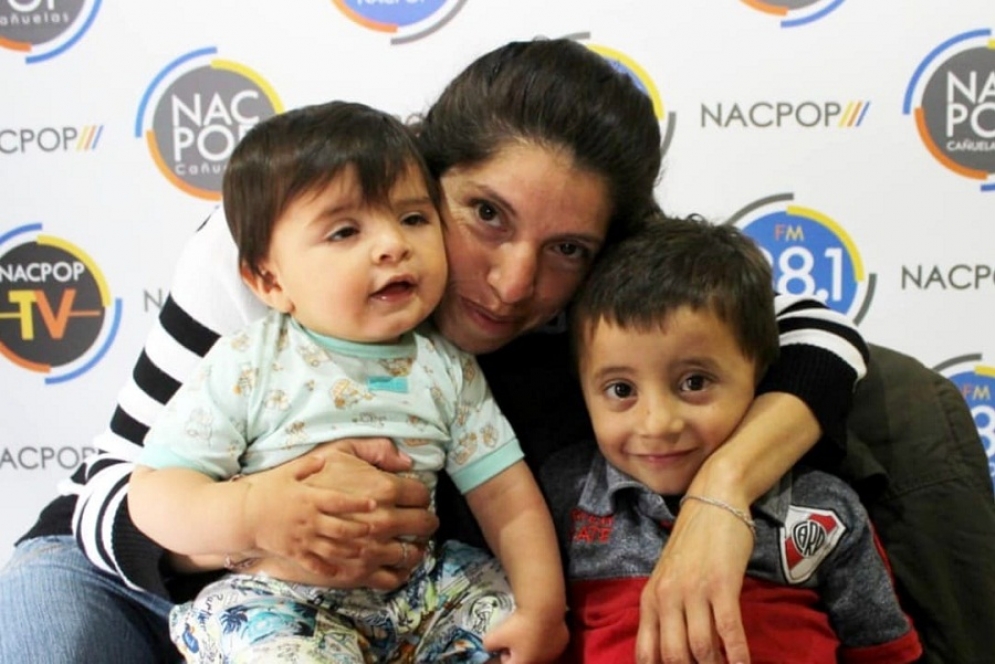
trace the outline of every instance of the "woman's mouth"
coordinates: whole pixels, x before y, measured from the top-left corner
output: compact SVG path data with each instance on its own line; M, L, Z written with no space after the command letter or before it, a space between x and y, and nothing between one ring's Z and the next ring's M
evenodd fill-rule
M487 309L466 298L461 298L464 309L468 315L477 325L485 330L495 333L507 333L508 330L515 329L519 326L520 320L518 317L510 316L503 316L495 315Z

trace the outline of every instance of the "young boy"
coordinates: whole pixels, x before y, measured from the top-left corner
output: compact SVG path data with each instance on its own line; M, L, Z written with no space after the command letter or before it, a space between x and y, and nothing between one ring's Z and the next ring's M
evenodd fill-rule
M435 662L457 654L463 662L489 661L493 656L482 643L522 661L552 661L566 645L565 594L552 521L511 428L493 401L477 363L424 324L443 294L447 271L436 187L406 128L391 116L358 104L337 102L290 111L254 127L233 152L223 182L224 211L239 250L241 277L271 310L270 315L214 345L195 374L176 394L148 435L129 489L129 509L136 524L168 550L193 555L258 550L258 535L275 512L251 490L251 479L226 483L307 453L323 442L340 438L389 437L413 460L413 471L432 489L443 467L464 493L501 566L481 552L455 542L432 548L405 586L393 592L327 589L310 572L287 561L264 556L230 565L238 569L171 613L171 636L189 662L242 661L346 662L397 661Z
M713 226L699 219L654 221L600 259L574 303L571 322L580 379L598 445L581 446L552 458L543 477L566 559L572 623L572 641L568 661L617 663L634 661L641 593L683 501L696 500L731 513L730 527L748 527L756 538L742 594L742 613L753 663L913 662L921 653L918 637L897 603L886 561L856 495L842 481L820 472L797 469L753 506L750 515L710 496L686 493L701 464L734 431L753 400L755 387L779 349L769 265L757 246L731 226Z

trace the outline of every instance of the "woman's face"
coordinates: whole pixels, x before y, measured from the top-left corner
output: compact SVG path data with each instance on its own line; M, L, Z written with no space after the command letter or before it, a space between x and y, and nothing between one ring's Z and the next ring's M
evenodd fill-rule
M508 144L485 162L473 166L449 168L441 178L446 249L449 266L449 283L434 318L442 334L466 351L476 354L494 351L522 333L546 323L563 308L575 292L604 241L612 211L608 186L602 177L577 168L568 152L525 142Z

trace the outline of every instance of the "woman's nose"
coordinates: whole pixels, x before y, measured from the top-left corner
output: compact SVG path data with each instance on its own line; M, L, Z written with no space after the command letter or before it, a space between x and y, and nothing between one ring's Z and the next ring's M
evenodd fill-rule
M538 261L534 251L530 246L508 243L499 247L495 255L495 259L490 268L487 279L489 285L495 292L503 303L513 304L527 300L534 294L537 279Z

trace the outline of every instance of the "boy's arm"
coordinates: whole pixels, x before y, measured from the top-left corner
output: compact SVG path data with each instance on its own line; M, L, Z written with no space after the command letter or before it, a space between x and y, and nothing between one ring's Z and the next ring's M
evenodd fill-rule
M518 461L494 477L467 493L467 501L484 534L489 546L501 562L513 591L516 609L512 617L488 633L484 643L490 651L509 650L514 661L552 661L565 648L568 638L565 622L566 606L565 584L553 522L537 484L524 461Z

